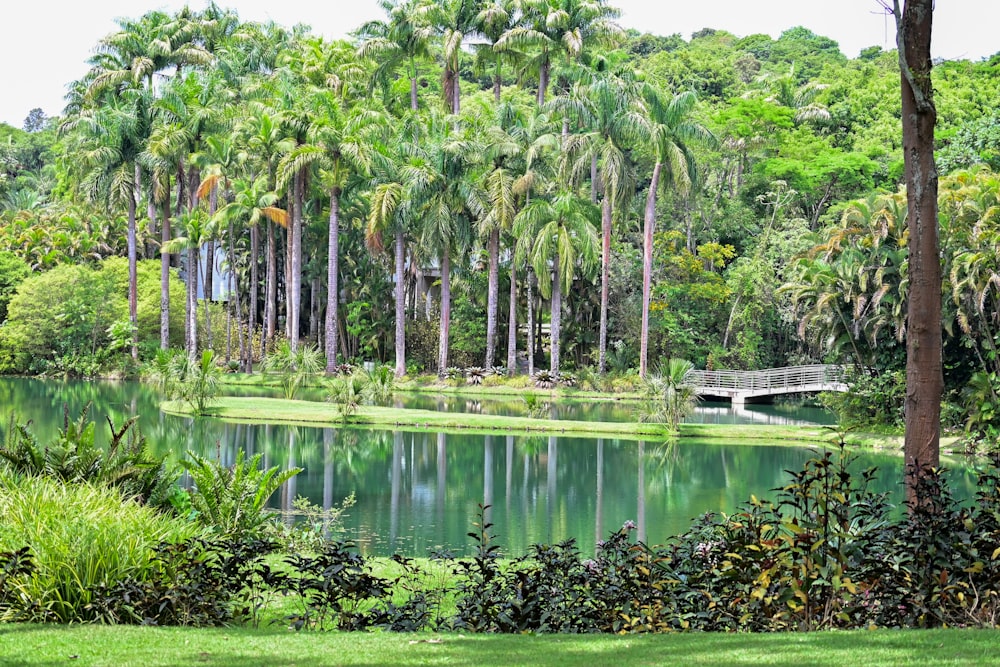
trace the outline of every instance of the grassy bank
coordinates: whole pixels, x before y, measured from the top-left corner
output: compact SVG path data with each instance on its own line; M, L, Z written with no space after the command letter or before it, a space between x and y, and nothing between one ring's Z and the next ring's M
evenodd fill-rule
M597 437L604 436L628 439L663 438L669 434L662 425L631 422L603 422L541 419L462 413L448 413L426 410L360 406L345 419L334 404L294 400L252 397L225 397L214 400L208 407L204 416L236 423L266 423L314 426L337 426L345 424L406 430L428 430L450 432L521 435L530 434L573 435ZM829 430L820 427L793 426L681 424L680 432L682 437L763 442L793 441L799 443L828 443L831 436ZM174 401L162 404L163 411L173 414L190 415L192 409L186 404Z
M289 665L312 667L335 665L455 665L484 666L545 665L593 667L601 665L815 665L819 666L866 665L918 665L963 666L1000 664L1000 633L987 630L916 630L832 632L789 634L709 634L701 633L647 636L567 635L513 636L442 634L340 633L293 633L278 627L256 630L238 628L202 629L75 625L0 625L0 664L32 667L71 664L80 667L153 667L192 664L207 664L234 667Z

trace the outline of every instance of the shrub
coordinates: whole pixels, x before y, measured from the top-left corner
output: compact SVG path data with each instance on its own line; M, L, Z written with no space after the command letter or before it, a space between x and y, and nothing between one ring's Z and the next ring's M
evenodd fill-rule
M271 495L286 481L300 472L301 467L282 471L277 467L261 470L262 455L258 454L245 461L243 450L239 450L233 466L229 468L189 451L187 460L181 461L181 466L190 473L194 486L190 493L191 508L196 512L197 522L216 535L232 539L249 539L262 537L267 524L275 518L267 511L266 504Z
M115 487L125 496L158 507L166 506L170 490L178 477L174 468L166 463L165 458L153 455L136 425L137 418L131 418L119 429L109 419L110 441L106 449L95 443L96 424L88 418L89 404L75 421L70 420L68 411L64 409L64 424L55 440L42 446L38 441L27 424L19 424L12 414L7 430L7 436L0 448L0 468L6 468L20 474L52 477L65 482L87 482Z
M289 341L282 341L273 352L266 357L263 366L264 372L279 375L285 399L293 399L300 388L310 376L318 375L324 368L324 360L322 355L316 347L307 345L301 345L293 352Z
M32 572L18 576L6 584L13 592L6 616L25 621L47 621L70 622L94 620L94 611L88 607L96 589L130 578L142 579L148 574L153 548L161 542L182 539L193 534L194 525L170 517L122 496L117 490L87 483L68 484L52 478L0 473L0 550L9 551L29 547L37 567Z

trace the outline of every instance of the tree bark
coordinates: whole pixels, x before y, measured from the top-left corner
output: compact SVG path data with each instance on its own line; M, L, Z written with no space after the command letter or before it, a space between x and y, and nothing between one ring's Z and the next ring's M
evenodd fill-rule
M942 272L939 252L937 202L938 177L933 154L936 117L931 77L932 61L930 55L933 0L907 0L901 14L897 0L894 4L901 72L903 142L910 236L909 251L909 291L907 311L907 350L904 454L906 463L917 475L907 477L907 498L914 501L916 478L930 467L939 466L940 422L940 404L943 391L941 299Z
M534 304L534 284L535 278L532 270L529 266L528 271L528 278L526 287L527 317L527 353L528 371L529 377L533 375L535 371L534 366L535 341L534 334L535 327Z
M608 322L609 283L610 271L611 231L612 216L611 199L607 183L605 183L602 205L602 242L601 275L600 317L599 340L599 354L598 371L602 376L606 371L606 361Z
M134 168L134 176L133 187L129 195L128 210L128 219L127 242L129 283L128 290L129 316L131 327L131 355L134 361L138 360L137 338L138 334L137 309L137 239L136 220L137 198L141 184L141 172L137 163Z
M559 372L560 354L561 304L562 300L561 285L561 278L559 274L559 255L558 250L554 256L553 262L551 297L550 336L550 370L554 373Z
M546 91L549 83L550 67L550 62L546 59L541 65L539 75L539 86L537 94L537 102L538 106L544 105L545 101Z
M295 212L293 216L290 243L290 253L291 261L288 294L288 322L289 343L292 351L297 352L300 323L301 301L301 280L302 276L301 265L301 247L305 190L305 173L300 170L296 175L294 184Z
M327 299L324 332L326 359L326 373L335 373L337 366L337 348L339 289L339 197L340 193L339 188L333 187L330 194L330 209L328 239L328 256Z
M267 245L266 284L265 289L266 293L265 306L265 326L266 330L261 342L261 356L264 356L267 346L273 341L276 334L277 316L277 246L274 227L275 223L268 221L267 226Z
M651 179L644 215L643 248L642 321L641 319L639 373L641 378L645 378L648 372L649 320L652 262L652 250L655 227L655 215L658 184L662 168L662 163L658 161L655 165Z
M160 349L165 350L169 349L170 343L169 337L170 331L170 297L169 286L171 253L161 252L161 304L160 327ZM167 192L162 203L163 220L161 226L161 249L167 245L171 239L170 204L169 193L170 187L168 175L166 186Z
M509 299L508 339L507 362L507 373L509 377L513 377L517 372L517 301L516 267L512 256L509 274L510 293Z
M446 248L441 257L441 294L440 311L438 376L443 376L448 366L450 333L450 304L451 300L450 287L450 253Z
M405 360L405 310L404 257L405 247L403 230L396 230L395 235L395 271L396 275L395 298L395 374L397 378L402 376L406 373Z
M498 319L499 282L499 229L495 229L490 232L488 240L488 296L485 369L491 369L494 364L496 346Z

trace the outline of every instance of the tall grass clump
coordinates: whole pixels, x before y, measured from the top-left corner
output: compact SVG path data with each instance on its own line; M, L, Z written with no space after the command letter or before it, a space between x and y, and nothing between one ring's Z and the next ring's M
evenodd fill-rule
M153 549L162 541L177 541L191 536L197 527L170 517L121 494L118 489L86 483L66 483L56 479L0 471L0 552L29 548L36 565L33 571L6 582L9 604L3 615L12 619L35 622L45 621L72 622L95 620L95 615L90 605L94 591L128 578L140 579L148 572Z

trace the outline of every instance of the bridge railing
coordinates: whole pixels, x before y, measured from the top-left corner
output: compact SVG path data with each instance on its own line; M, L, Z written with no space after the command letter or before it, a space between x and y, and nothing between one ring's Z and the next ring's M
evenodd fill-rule
M789 389L797 387L844 383L844 367L833 365L804 365L753 371L720 370L716 371L691 370L686 378L686 383L700 389L717 389L732 392L761 391L775 389Z

